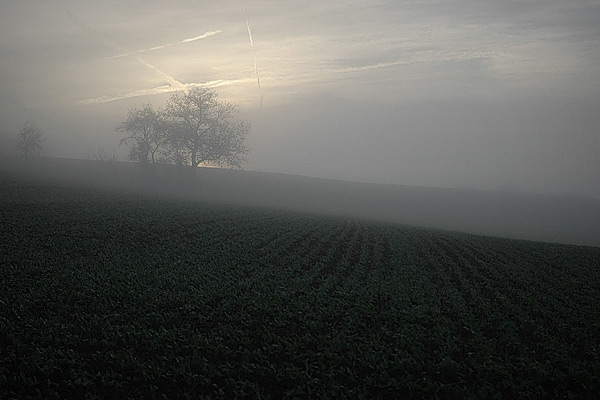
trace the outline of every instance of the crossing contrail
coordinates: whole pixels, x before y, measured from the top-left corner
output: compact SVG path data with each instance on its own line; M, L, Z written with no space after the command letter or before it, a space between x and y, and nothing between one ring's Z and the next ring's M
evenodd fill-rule
M138 90L114 95L105 95L79 100L74 104L92 104L105 103L135 97L175 92L180 90L186 91L190 88L195 87L204 87L213 88L238 84L245 84L254 79L250 78L223 80L215 80L202 83L194 82L184 84L169 74L161 70L141 57L140 53L157 50L174 45L188 43L215 35L222 32L221 30L213 31L208 31L201 35L180 40L178 42L162 45L139 51L130 51L116 42L106 38L74 15L69 10L65 9L69 19L75 24L85 31L95 40L107 47L117 50L121 54L108 58L115 58L127 56L133 56L139 63L163 77L167 84L162 85L151 88ZM261 89L261 108L262 106L262 91L255 58L255 72L259 89ZM251 46L253 46L249 24L247 24Z
M260 81L260 76L258 72L257 61L256 55L254 55L254 70L256 77L257 81L257 85L259 89L260 93L260 107L262 108L263 107L263 103L264 97ZM248 17L248 14L245 0L244 1L244 10L245 14L246 24L250 46L254 49L252 34Z

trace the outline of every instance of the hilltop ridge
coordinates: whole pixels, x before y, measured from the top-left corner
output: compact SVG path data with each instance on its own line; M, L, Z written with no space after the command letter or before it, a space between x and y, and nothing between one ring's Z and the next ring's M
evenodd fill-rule
M195 171L170 165L157 164L144 167L135 163L39 157L41 158L5 158L0 163L0 175L9 178L43 179L54 184L68 184L88 186L105 190L122 190L194 200L239 204L333 215L339 215L494 236L570 244L600 246L600 200L571 197L502 192L352 182L285 174L216 168L199 168Z

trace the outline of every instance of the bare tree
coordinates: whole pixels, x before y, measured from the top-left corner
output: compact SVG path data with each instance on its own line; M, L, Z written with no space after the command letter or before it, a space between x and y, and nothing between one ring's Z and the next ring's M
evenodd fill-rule
M246 162L245 156L250 150L245 144L245 139L250 130L250 126L247 121L239 120L237 107L231 104L219 101L217 97L217 93L209 89L196 87L182 94L175 94L168 100L165 113L169 120L169 134L173 142L185 150L188 154L191 166L195 168L204 163L220 165L228 165L239 168Z
M113 153L111 154L102 147L98 146L96 150L92 152L92 151L88 152L87 160L88 159L89 160L93 159L97 161L104 162L114 162L118 160L118 157Z
M167 130L165 122L160 110L155 111L148 102L139 108L132 108L128 113L127 120L119 125L116 129L117 132L126 135L120 142L120 144L128 144L133 143L130 153L130 159L144 163L155 162L155 155L160 148L165 144Z
M160 156L159 161L165 163L170 164L174 164L179 166L183 166L188 156L186 150L183 146L177 139L173 133L176 129L172 126L170 126L169 131L170 134L165 142L162 150Z
M30 120L27 120L20 129L19 133L15 142L15 145L19 153L26 156L35 155L39 155L43 152L43 147L42 143L46 140L43 133L34 121Z

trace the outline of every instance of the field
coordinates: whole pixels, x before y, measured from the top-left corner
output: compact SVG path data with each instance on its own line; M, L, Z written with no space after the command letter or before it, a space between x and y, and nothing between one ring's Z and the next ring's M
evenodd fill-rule
M5 178L0 183L0 398L299 398L596 398L600 392L600 248L501 239L349 218L104 191Z

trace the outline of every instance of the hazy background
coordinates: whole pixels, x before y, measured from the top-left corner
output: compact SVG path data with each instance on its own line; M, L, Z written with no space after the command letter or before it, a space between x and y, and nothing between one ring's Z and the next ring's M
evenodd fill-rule
M600 198L600 1L488 1L484 0L430 1L229 1L207 2L175 1L39 1L2 1L0 5L0 147L8 153L9 142L26 118L33 118L48 135L45 155L83 158L99 146L125 160L128 149L119 147L114 127L125 118L129 108L147 101L159 108L172 93L194 84L215 87L221 98L240 105L241 112L254 126L247 143L253 148L246 169L371 182L570 194Z

